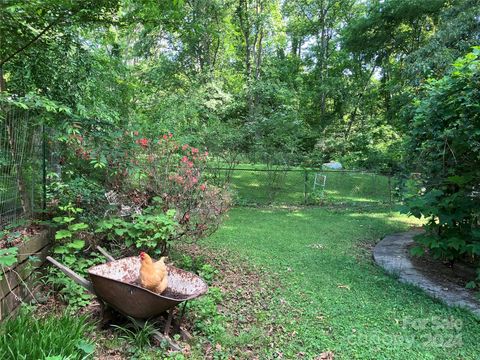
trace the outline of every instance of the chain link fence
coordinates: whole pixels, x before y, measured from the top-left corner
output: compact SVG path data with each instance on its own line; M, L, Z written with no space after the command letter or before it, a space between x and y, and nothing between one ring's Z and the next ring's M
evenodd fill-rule
M251 205L256 204L260 205L275 204L298 205L311 205L315 204L353 202L358 203L392 203L394 199L393 179L389 176L370 172L358 171L289 168L261 168L254 166L250 167L222 168L209 169L209 180L217 184L228 183L235 194L237 205Z
M22 221L35 218L45 205L45 147L43 127L36 120L36 114L25 110L0 107L0 231L7 227L14 226Z

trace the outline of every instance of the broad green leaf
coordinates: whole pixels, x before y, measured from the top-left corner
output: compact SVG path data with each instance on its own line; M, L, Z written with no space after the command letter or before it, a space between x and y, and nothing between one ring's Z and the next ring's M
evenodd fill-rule
M73 232L75 231L84 230L88 228L88 225L84 223L77 223L75 224L69 225L68 229Z
M127 234L127 230L122 228L117 228L114 230L115 234L116 234L120 236L123 236L126 232Z
M17 260L18 248L16 247L9 247L11 248L4 249L0 249L0 265L6 266L10 266L14 264Z
M59 254L66 254L68 251L66 247L64 246L58 246L54 248L54 253Z
M82 351L86 354L91 354L95 351L95 347L94 345L83 340L80 340L76 346L78 349Z
M68 247L72 248L76 250L78 250L82 249L85 245L85 242L86 241L77 239L72 242L68 244Z
M410 250L411 255L416 256L423 256L424 254L424 250L423 248L419 246L414 246L416 247L412 247Z
M65 230L60 230L56 232L55 237L56 240L60 240L65 238L69 238L72 237L72 232L68 230L64 229Z

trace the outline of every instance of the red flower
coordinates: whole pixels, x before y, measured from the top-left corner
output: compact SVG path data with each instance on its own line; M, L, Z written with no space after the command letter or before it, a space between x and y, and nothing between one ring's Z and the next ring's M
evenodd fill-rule
M168 137L165 133L163 136L164 141L165 140L169 139L168 138Z
M196 148L192 148L191 152L192 150L192 154L194 154L198 153L199 150Z
M206 184L201 184L200 187L201 191L205 191L206 189Z
M198 180L196 177L192 177L192 183L195 184L199 181Z
M184 144L182 147L182 149L184 152L187 148L188 150L189 145L188 144Z
M169 138L172 138L173 136L172 132L171 134L170 132L168 135Z
M187 156L183 156L183 159L182 157L181 162L186 163L189 161Z
M147 147L148 145L148 141L149 143L148 139L144 138L137 140L137 143L141 145L143 147Z
M209 154L208 151L206 151L205 154L206 158Z

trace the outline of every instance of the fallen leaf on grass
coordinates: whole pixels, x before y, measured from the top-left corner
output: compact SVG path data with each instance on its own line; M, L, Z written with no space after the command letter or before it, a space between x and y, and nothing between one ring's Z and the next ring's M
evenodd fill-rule
M317 358L316 356L315 360L334 360L334 356L333 352L329 351L321 353Z
M349 290L350 290L350 286L348 285L339 285L336 287L341 288L343 288Z

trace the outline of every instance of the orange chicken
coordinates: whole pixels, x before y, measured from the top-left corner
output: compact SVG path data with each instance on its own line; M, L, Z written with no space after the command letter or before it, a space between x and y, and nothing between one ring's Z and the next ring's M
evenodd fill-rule
M150 256L146 252L141 252L140 255L141 265L140 269L139 282L141 286L149 290L160 294L166 290L168 283L168 273L167 268L165 264L165 257L162 257L159 261L153 262Z

